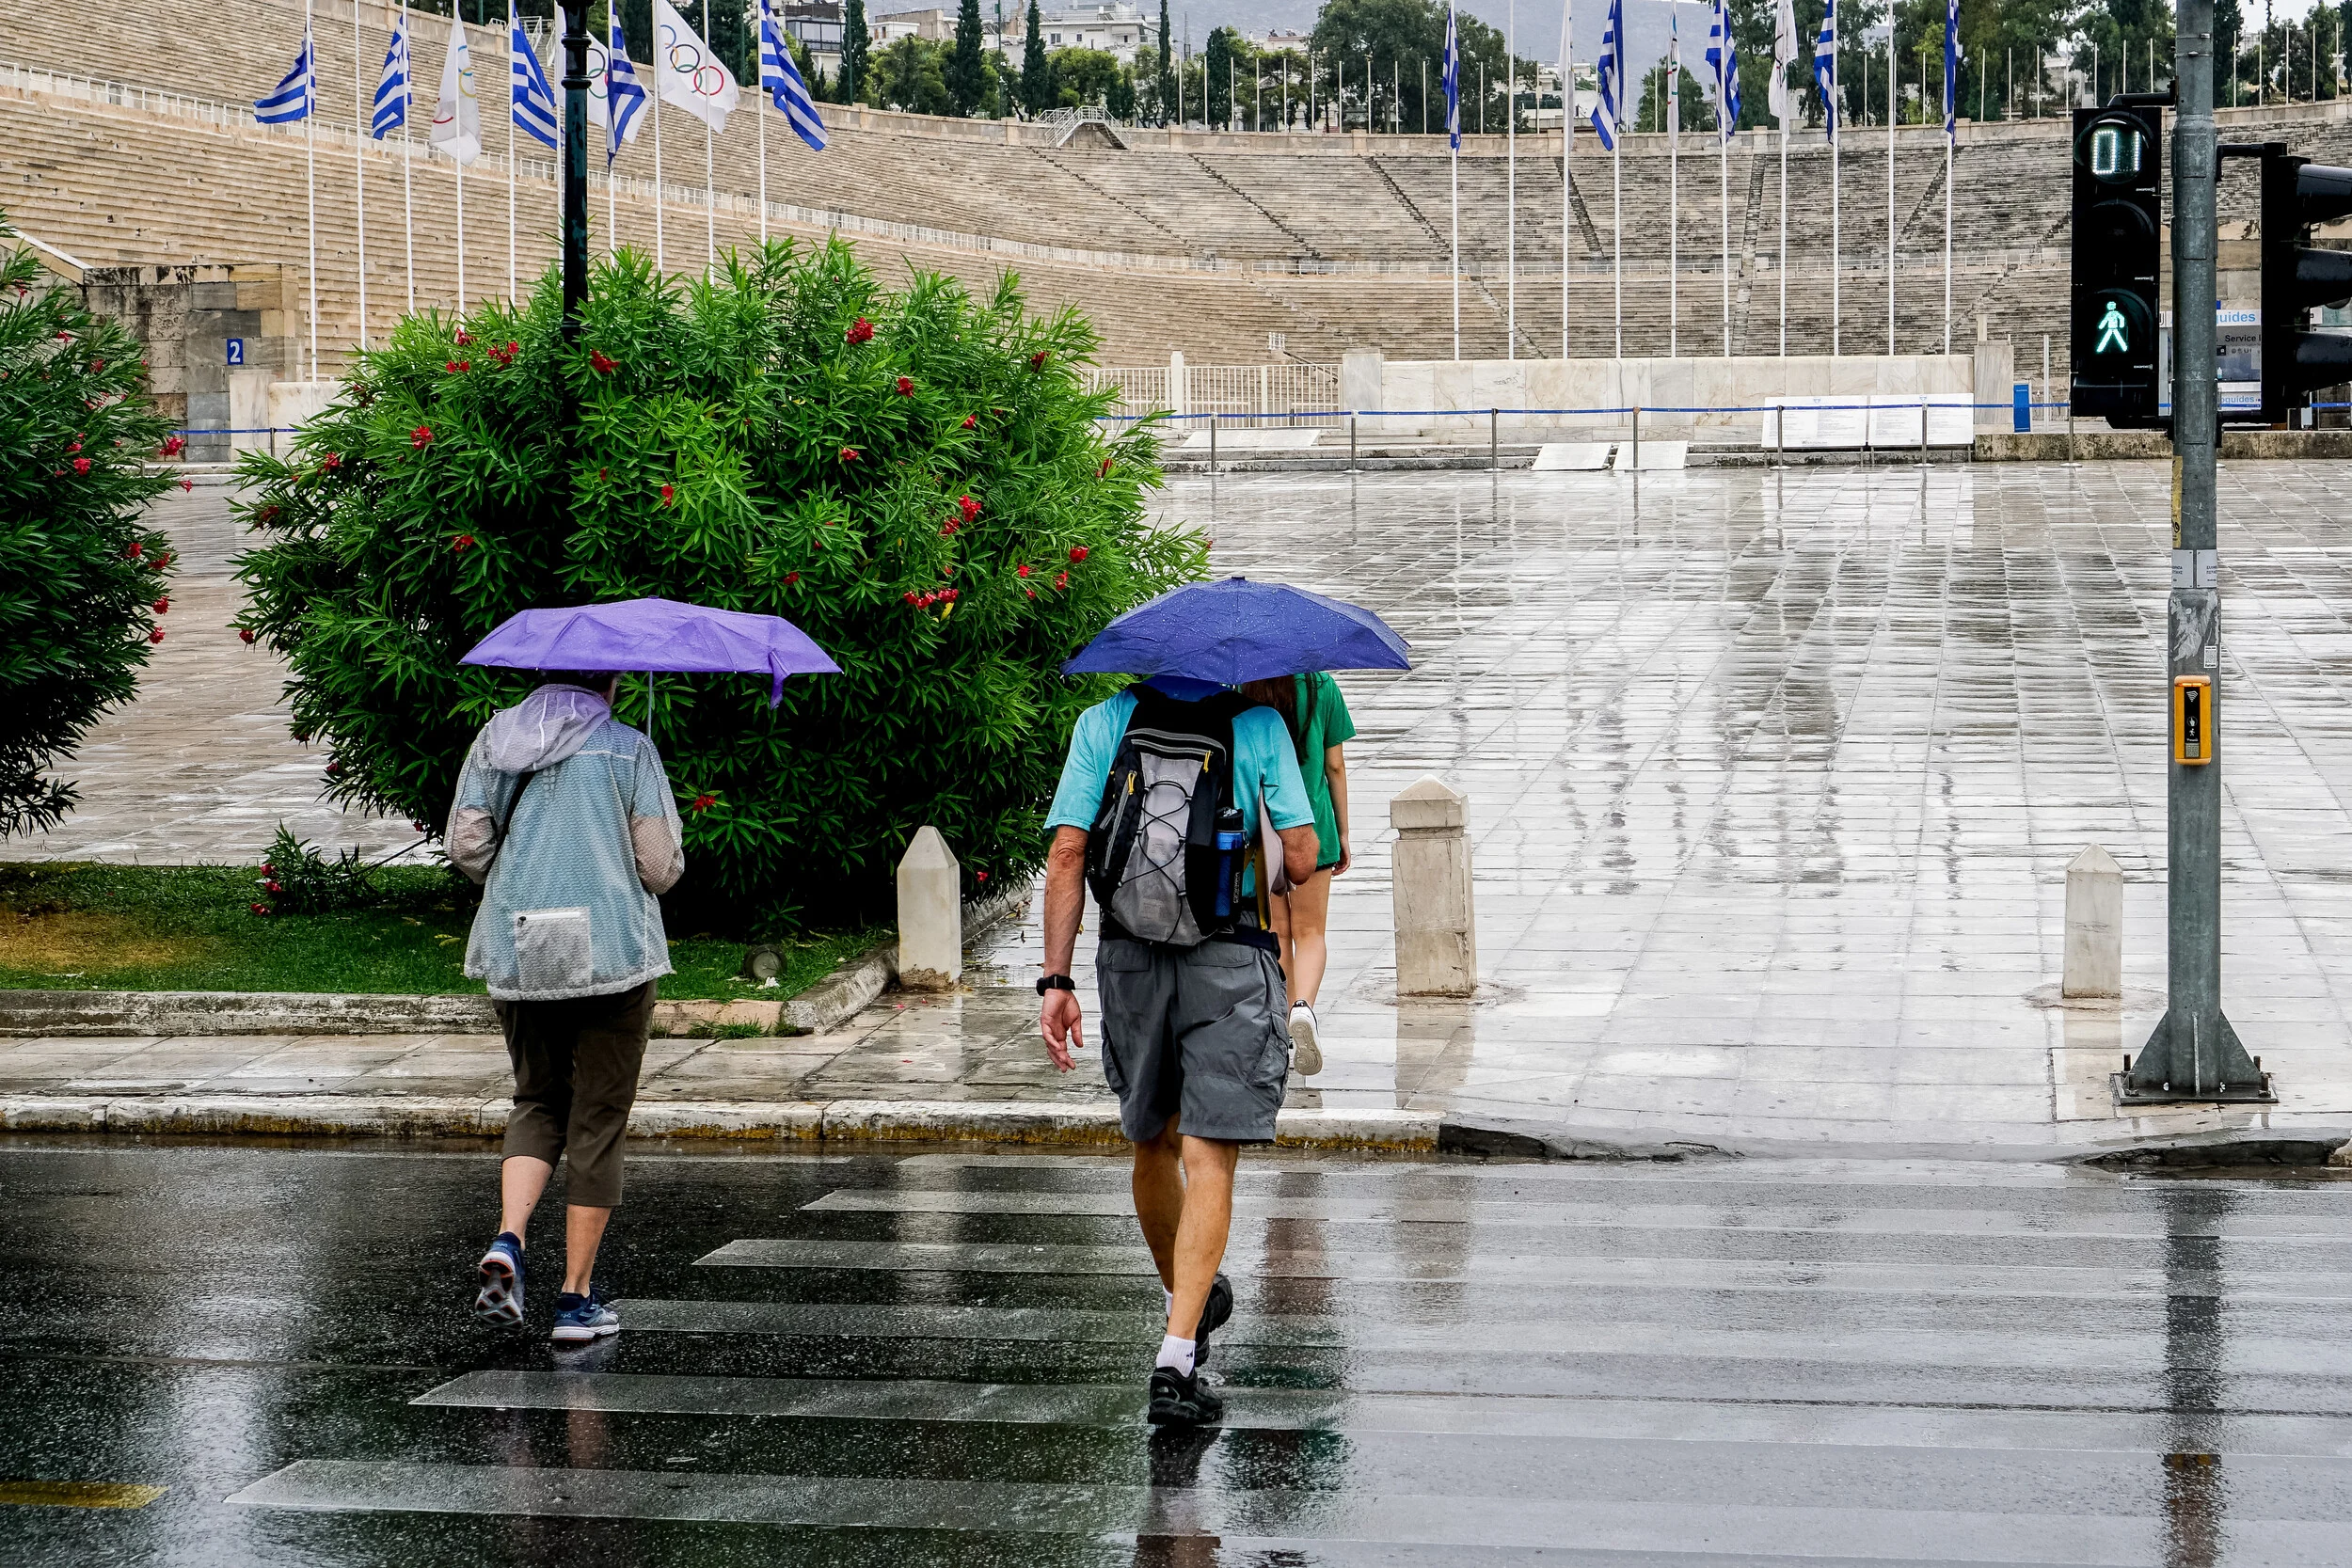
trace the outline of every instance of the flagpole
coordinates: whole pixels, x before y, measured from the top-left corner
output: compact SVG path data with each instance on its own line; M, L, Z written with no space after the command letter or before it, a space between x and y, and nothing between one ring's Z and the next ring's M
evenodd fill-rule
M1833 163L1833 259L1832 280L1833 305L1833 358L1841 356L1842 310L1841 306L1842 261L1840 151L1836 119L1842 113L1842 96L1839 80L1837 41L1833 19L1831 48L1832 103L1829 119Z
M518 157L517 130L514 99L514 36L516 26L514 0L509 0L506 53L509 63L507 75L508 122L508 207L507 217L509 261L509 303L516 301L518 275L516 245L516 165Z
M1663 103L1669 151L1670 191L1669 216L1669 358L1678 357L1678 99L1679 91L1678 23L1670 10L1670 45Z
M1451 259L1453 312L1453 356L1457 362L1460 358L1460 306L1458 146L1450 150Z
M1573 146L1574 91L1572 28L1572 0L1564 0L1561 53L1563 91L1562 120L1563 138L1561 256L1562 269L1561 306L1561 357L1565 365L1569 356L1569 274L1573 189L1570 163Z
M1719 200L1722 223L1722 250L1721 272L1724 353L1726 359L1731 356L1729 265L1728 143L1737 127L1730 121L1728 83L1736 79L1737 64L1732 55L1727 6L1717 0L1722 35L1718 40L1717 108L1719 119Z
M315 147L317 59L311 24L310 0L306 0L304 49L309 68L309 80L305 82L306 106L306 182L308 189L308 281L310 325L310 379L319 379L315 165Z
M1618 144L1612 149L1613 156L1613 306L1614 320L1614 357L1623 359L1622 279L1622 197L1621 154L1622 131L1621 124L1613 139ZM1622 51L1623 43L1621 40L1617 47Z
M1953 132L1947 128L1947 138L1945 181L1946 197L1945 209L1944 261L1945 355L1950 356L1952 338L1952 224Z
M1785 118L1780 126L1779 238L1777 261L1779 276L1779 355L1786 357L1788 351L1787 281L1788 274L1788 137Z
M768 208L765 143L765 116L759 112L755 103L755 118L757 129L759 213L759 234L763 247L768 239ZM761 2L759 50L764 51L770 44L768 10L766 0ZM761 91L765 91L766 71L763 64L758 73L757 84ZM782 47L782 39L777 39L776 45Z
M364 191L364 149L371 119L364 75L364 51L361 38L359 0L353 0L355 78L355 187L357 228L358 321L358 346L363 350L367 347L368 333Z
M1887 42L1889 64L1887 193L1887 332L1886 354L1891 356L1896 353L1897 325L1897 219L1895 176L1898 111L1897 55L1893 27L1890 20Z
M1516 0L1506 7L1506 359L1516 359Z
M657 249L657 272L666 277L666 253L664 236L663 210L666 204L663 185L661 132L660 105L660 64L658 56L655 62L655 87L649 106L653 116L655 142L655 174L654 188ZM612 112L608 91L608 114ZM657 37L657 55L660 42Z
M1449 0L1447 46L1454 80L1448 91L1450 166L1450 268L1452 278L1453 358L1458 362L1461 356L1460 329L1459 203L1458 188L1459 87L1459 56L1455 19L1452 0ZM1342 130L1343 126L1343 85Z
M410 122L412 119L414 65L407 0L402 0L401 27L403 61L402 71L402 116L405 268L406 277L406 313L413 315L415 311L415 284L413 233L413 148Z
M715 271L715 203L713 132L706 120L706 187L707 247L706 278Z

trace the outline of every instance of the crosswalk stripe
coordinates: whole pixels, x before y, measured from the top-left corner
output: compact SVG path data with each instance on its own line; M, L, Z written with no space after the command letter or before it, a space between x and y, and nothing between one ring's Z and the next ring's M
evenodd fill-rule
M1500 1355L1514 1357L1618 1355L1827 1362L1852 1365L2137 1372L2167 1362L2162 1326L2106 1336L2032 1334L2008 1330L1907 1332L1880 1329L1829 1330L1817 1325L1783 1332L1711 1330L1673 1323L1609 1323L1584 1318L1518 1321L1485 1319L1410 1323L1374 1313L1356 1319L1244 1311L1216 1336L1217 1344L1278 1350L1342 1349L1356 1356L1376 1354L1466 1360ZM1155 1304L1129 1311L961 1306L709 1301L630 1297L618 1306L629 1332L941 1340L1151 1344L1163 1327ZM2220 1348L2222 1373L2329 1379L2347 1375L2352 1348L2345 1338L2232 1336Z
M1502 1254L1428 1246L1409 1250L1251 1249L1248 1238L1237 1238L1228 1260L1262 1278L1422 1281L1537 1278L1549 1283L1584 1286L1670 1285L1717 1289L1984 1292L2079 1297L2210 1297L2226 1293L2232 1302L2339 1302L2352 1297L2352 1274L2279 1275L2039 1265L1910 1264ZM1142 1245L1073 1245L1012 1243L946 1243L749 1238L730 1242L696 1260L699 1266L1135 1276L1157 1272Z
M2153 1213L2028 1214L1938 1209L1740 1207L1604 1203L1561 1193L1553 1202L1399 1196L1371 1199L1310 1196L1238 1196L1232 1208L1236 1220L1287 1219L1324 1224L1471 1224L1490 1226L1736 1231L1745 1234L1878 1235L2044 1240L2109 1239L2160 1243L2193 1238L2267 1245L2285 1243L2352 1250L2352 1236L2314 1227L2308 1218L2230 1216L2227 1224L2205 1218L2174 1229ZM1094 1217L1132 1220L1134 1201L1126 1192L850 1188L836 1190L803 1205L803 1212Z
M771 1524L811 1528L937 1529L1124 1538L1216 1536L1229 1551L1248 1542L1272 1546L1329 1541L1630 1552L1685 1549L1701 1540L1710 1553L1807 1559L1916 1560L1923 1542L1946 1561L2121 1566L2158 1560L2167 1544L2163 1518L2120 1513L2038 1514L1709 1504L1683 1499L1636 1503L1604 1498L1450 1496L881 1478L809 1477L303 1460L246 1487L229 1500L244 1506ZM2232 1555L2280 1564L2333 1564L2342 1537L2335 1524L2230 1518Z

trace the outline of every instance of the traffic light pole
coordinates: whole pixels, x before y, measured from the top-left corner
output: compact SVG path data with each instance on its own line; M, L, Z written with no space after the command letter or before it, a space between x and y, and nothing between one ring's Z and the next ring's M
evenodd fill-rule
M2217 138L2213 111L2213 0L2179 0L2173 164L2173 530L2167 641L2169 746L2168 1010L2146 1043L2113 1083L2119 1104L2275 1101L2268 1078L2248 1055L2222 1011L2220 993L2220 768L2216 756L2217 695L2220 673L2216 473L2219 409L2217 370Z

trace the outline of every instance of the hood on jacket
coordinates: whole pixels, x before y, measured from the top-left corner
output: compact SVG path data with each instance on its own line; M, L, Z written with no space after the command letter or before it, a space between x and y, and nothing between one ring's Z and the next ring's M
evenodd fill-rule
M516 705L496 714L484 730L485 762L496 771L517 774L547 769L579 752L611 716L611 707L600 696L578 687L557 685L540 687Z

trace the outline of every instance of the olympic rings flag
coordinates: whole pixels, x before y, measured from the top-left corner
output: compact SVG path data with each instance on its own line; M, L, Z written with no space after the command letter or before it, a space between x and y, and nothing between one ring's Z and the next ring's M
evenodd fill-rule
M675 105L704 121L714 132L723 130L726 118L739 103L739 87L728 69L666 0L652 0L655 36L654 62L658 95L664 103Z
M463 23L453 17L452 32L429 140L430 147L446 154L462 166L477 160L484 151L469 46Z

